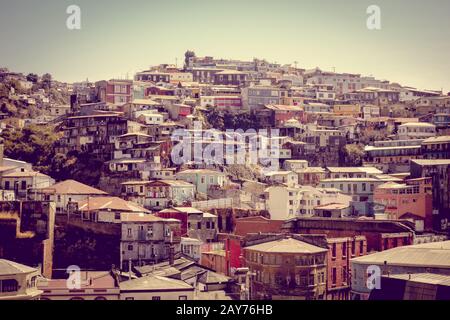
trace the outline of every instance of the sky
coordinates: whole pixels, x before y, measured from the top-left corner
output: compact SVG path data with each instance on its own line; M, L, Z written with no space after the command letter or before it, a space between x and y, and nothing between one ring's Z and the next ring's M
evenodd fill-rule
M161 63L177 63L182 66L185 51L189 49L201 56L250 60L256 57L284 64L294 64L307 69L318 67L330 71L356 73L423 89L450 90L450 0L444 0L219 0L27 0L0 0L0 65L19 72L51 73L55 79L68 82L132 77L136 72ZM66 10L69 5L78 5L81 10L81 30L69 30L66 26L67 15ZM369 5L378 5L381 10L381 30L369 30L366 25L368 15L365 11Z

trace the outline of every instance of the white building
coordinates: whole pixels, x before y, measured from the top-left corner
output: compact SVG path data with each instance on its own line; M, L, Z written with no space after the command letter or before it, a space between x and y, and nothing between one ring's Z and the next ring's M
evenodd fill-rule
M38 300L42 292L42 291L37 288L37 280L40 275L39 270L8 260L0 259L0 301L5 300Z
M202 241L199 240L195 238L182 237L181 240L181 253L193 259L198 262L200 261L201 257L201 253Z
M373 204L373 194L375 189L380 185L386 182L385 180L381 180L376 178L339 178L335 179L325 179L320 182L320 187L325 188L335 188L341 190L345 194L352 196L352 204L354 209L354 213L358 215L368 215L371 211L371 204Z
M294 187L298 185L298 176L295 172L291 171L274 171L272 172L268 172L264 174L265 178L264 181L269 184L283 184L289 187Z
M49 187L55 183L55 180L49 176L35 171L28 171L22 168L18 171L2 174L0 178L1 184L2 189L7 190L14 190L19 198L26 198L31 190L34 190L38 188L45 188Z
M212 170L202 169L190 169L179 172L175 175L177 180L181 180L186 182L191 183L196 186L196 192L207 194L210 188L215 187L222 188L226 183L226 174L222 172Z
M425 139L436 136L436 126L430 123L416 122L409 122L411 123L406 123L399 126L397 135L399 140L418 139Z
M304 186L295 188L283 186L273 186L266 189L266 208L269 212L272 220L282 220L304 216L313 216L315 207L332 203L336 204L349 205L352 200L350 196L344 194L338 190L329 188L317 188L310 186Z

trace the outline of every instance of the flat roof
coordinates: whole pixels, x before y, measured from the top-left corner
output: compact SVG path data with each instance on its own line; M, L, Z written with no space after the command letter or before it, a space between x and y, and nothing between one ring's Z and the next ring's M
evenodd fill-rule
M379 265L383 264L401 266L440 268L450 269L450 241L445 241L441 242L437 242L399 247L356 258L351 260L352 262L364 264L370 264Z

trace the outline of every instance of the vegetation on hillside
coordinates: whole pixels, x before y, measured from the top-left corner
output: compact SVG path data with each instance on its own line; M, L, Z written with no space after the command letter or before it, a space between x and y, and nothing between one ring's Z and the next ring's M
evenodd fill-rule
M51 176L58 181L69 179L75 179L83 183L96 186L100 178L103 163L89 153L74 151L65 154L55 153L55 144L62 137L62 132L55 132L55 127L49 125L45 126L37 126L31 125L19 130L6 130L2 132L1 136L4 140L5 156L15 159L28 162L32 164L34 169Z

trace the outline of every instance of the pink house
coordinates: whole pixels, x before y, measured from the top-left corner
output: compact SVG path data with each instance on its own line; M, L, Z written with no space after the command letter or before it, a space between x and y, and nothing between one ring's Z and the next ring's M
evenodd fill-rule
M401 184L393 182L389 182L379 186L374 192L374 201L385 206L385 212L390 219L400 219L407 214L421 217L424 221L425 229L432 229L432 178L421 178L417 179L410 179Z

